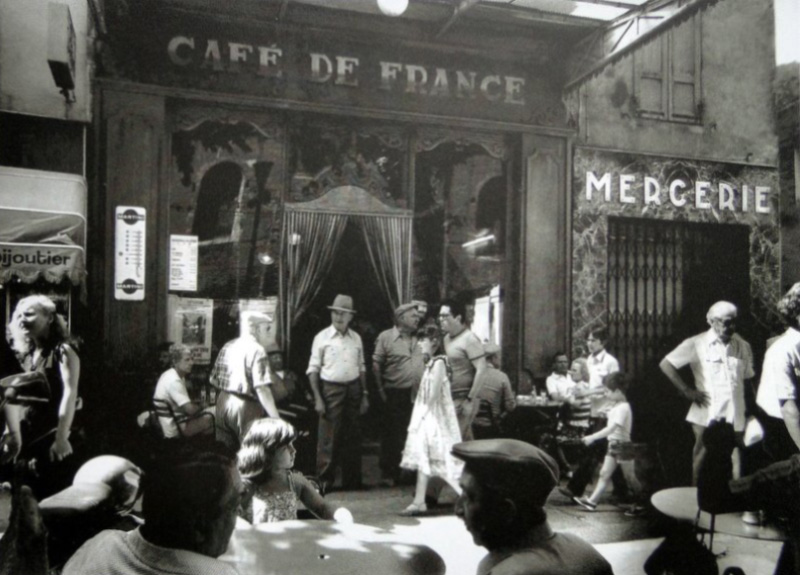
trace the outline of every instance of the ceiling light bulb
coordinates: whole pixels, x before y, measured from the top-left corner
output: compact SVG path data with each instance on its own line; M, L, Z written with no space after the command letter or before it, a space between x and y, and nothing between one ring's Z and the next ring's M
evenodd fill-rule
M389 16L394 17L402 15L408 7L408 0L377 0L378 6L382 13Z

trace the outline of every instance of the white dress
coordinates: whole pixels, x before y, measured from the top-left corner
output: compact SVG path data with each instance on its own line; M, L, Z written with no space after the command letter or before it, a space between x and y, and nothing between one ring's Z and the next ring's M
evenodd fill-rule
M427 364L414 405L401 464L403 468L418 470L429 476L438 476L456 483L460 477L464 463L451 455L452 446L462 440L450 389L450 368L445 356L437 356ZM437 361L444 362L446 376L442 380L436 396L432 396L433 367Z

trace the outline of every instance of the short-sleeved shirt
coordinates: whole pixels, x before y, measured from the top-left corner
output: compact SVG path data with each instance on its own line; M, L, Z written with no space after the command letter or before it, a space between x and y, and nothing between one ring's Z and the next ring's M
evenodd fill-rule
M237 575L238 572L234 566L214 558L187 550L166 548L154 545L145 540L137 527L134 531L109 530L103 531L82 545L69 560L62 571L62 575L160 575L166 573L173 575Z
M372 361L381 368L381 380L385 389L408 389L419 383L424 369L424 358L418 345L416 336L403 334L396 326L379 334L376 340Z
M211 383L223 390L237 394L256 397L255 387L270 385L271 381L269 375L267 354L262 346L251 336L243 336L226 343L220 351L210 375Z
M709 404L706 408L693 403L685 420L705 427L713 419L723 419L733 424L735 431L743 431L745 427L744 390L744 380L754 376L752 352L749 344L735 333L728 344L724 344L712 329L706 332L685 340L664 358L674 367L680 369L689 365L693 374L696 388L709 394Z
M472 362L484 356L483 347L478 337L469 329L465 329L453 338L448 333L444 338L444 349L452 370L451 393L454 398L467 396L474 382L476 370Z
M587 366L590 378L588 387L592 390L603 388L603 381L606 375L620 371L618 360L605 350L601 350L598 354L590 355L587 359ZM606 417L614 402L609 400L604 396L596 395L591 397L591 413L592 417Z
M796 400L798 395L798 381L800 377L800 331L794 328L789 328L768 348L765 357L757 397L757 403L770 416L782 419L781 406L781 401L790 400Z
M477 570L477 575L613 575L612 567L608 562L592 545L575 535L568 533L556 533L549 539L527 548L511 552L490 552L480 563Z
M489 365L484 376L483 385L477 397L480 401L488 403L494 423L498 422L500 417L503 412L512 412L516 407L516 400L508 377L504 372ZM472 424L482 427L490 426L493 423L484 414L479 411Z
M546 379L546 387L548 393L552 399L562 399L570 395L576 384L569 375L562 375L557 373L553 373Z
M332 325L317 334L313 341L307 374L318 373L323 380L338 383L347 383L358 379L365 369L363 346L360 335L351 329L347 329L343 335Z
M191 402L185 383L183 379L173 367L163 373L159 379L154 394L154 399L166 401L175 412L184 405ZM165 438L171 438L179 436L179 431L173 418L169 417L159 417L159 421Z
M623 401L614 405L610 410L608 414L608 426L615 426L608 438L609 441L613 441L630 442L633 422L633 418L630 403Z

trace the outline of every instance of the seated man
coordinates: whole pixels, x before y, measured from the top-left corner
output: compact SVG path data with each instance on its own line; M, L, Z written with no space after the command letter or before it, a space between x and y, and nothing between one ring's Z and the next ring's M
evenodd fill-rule
M216 559L225 552L234 529L243 486L234 459L215 447L201 451L187 444L169 445L145 473L142 480L144 525L132 531L106 530L86 542L65 565L62 575L153 575L165 573L182 573L198 575L237 575L236 568Z
M191 349L185 345L177 343L170 347L171 368L164 372L159 379L154 395L154 400L160 400L166 402L178 418L183 415L191 418L177 424L174 417L159 416L159 421L165 438L172 438L182 436L189 437L200 434L211 434L214 430L214 417L209 413L207 417L191 417L199 414L203 410L202 406L191 401L186 384L186 377L191 373L193 362Z
M471 428L476 439L487 439L501 436L502 420L516 408L515 396L508 377L500 368L500 347L493 343L485 343L484 350L487 367L484 377L484 383L477 395L480 404Z
M275 402L279 407L283 407L294 399L298 384L297 375L291 370L285 369L283 353L280 347L277 344L273 343L266 346L270 379L272 382L272 391Z
M455 513L464 521L476 544L486 548L490 553L479 563L477 575L528 575L554 573L561 575L612 575L612 567L590 544L572 534L554 532L547 521L545 502L558 480L558 466L550 456L535 446L514 439L464 441L453 446L452 453L466 463L460 482L463 491L456 503Z

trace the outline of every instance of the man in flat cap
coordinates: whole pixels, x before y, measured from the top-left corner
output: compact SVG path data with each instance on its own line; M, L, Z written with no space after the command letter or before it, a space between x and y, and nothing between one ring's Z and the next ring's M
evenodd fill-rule
M342 464L342 486L346 489L358 489L362 487L361 476L361 440L359 416L368 410L368 401L366 393L366 372L362 340L359 334L348 327L356 313L351 296L338 294L330 307L332 324L317 334L313 341L307 373L314 398L315 410L319 416L317 452L317 475L324 489L333 485L338 464Z
M399 478L401 454L404 446L412 408L412 389L420 380L425 366L415 333L419 320L419 316L416 302L399 305L394 312L395 326L379 334L376 340L372 366L377 392L382 404L381 447L379 463L382 474L382 484L392 487Z
M485 547L490 553L479 563L477 575L613 575L612 567L589 543L572 534L554 532L548 522L544 505L551 491L558 483L558 466L554 459L535 446L514 439L486 439L459 443L453 446L452 454L466 462L460 481L462 492L456 503L456 514L464 521L476 544Z

